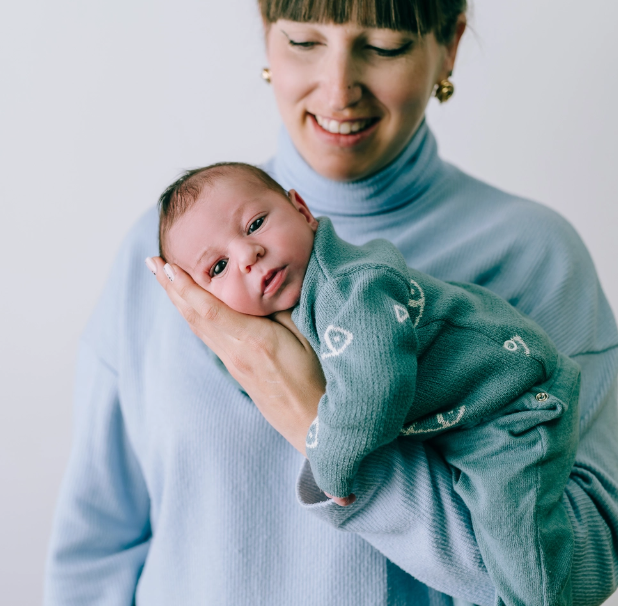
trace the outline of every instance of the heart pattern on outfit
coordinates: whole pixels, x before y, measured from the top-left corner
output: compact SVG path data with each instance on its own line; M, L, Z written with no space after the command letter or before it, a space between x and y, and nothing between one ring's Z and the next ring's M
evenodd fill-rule
M466 411L466 406L463 405L448 412L442 413L420 420L401 430L400 435L410 435L436 432L444 430L454 426L461 421Z
M413 324L416 329L420 320L423 315L425 307L425 295L423 290L417 282L411 279L410 281L411 285L410 294L411 298L408 302L408 306L416 310L416 317Z
M324 341L329 351L322 354L320 358L324 359L340 355L349 346L353 339L353 333L342 328L330 325L327 329L324 335Z
M410 317L409 314L408 310L404 307L400 305L395 304L394 307L395 312L397 319L399 323L403 323L404 321Z
M316 418L311 425L308 431L306 439L306 448L315 448L318 444L319 419L320 418Z

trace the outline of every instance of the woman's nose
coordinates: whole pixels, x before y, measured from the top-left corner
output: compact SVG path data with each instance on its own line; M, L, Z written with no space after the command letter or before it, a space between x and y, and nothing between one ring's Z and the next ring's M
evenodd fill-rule
M265 252L263 247L256 243L250 243L244 242L239 248L238 252L237 252L240 270L244 273L249 273L257 261L262 257L263 257Z
M360 70L349 49L342 49L339 51L330 53L323 65L322 80L329 107L334 111L341 111L358 103L362 96L363 90L359 80Z

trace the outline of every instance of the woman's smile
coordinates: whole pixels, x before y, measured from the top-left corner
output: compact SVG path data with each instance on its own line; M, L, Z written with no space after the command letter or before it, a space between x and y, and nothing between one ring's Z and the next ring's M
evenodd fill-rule
M366 129L379 120L376 118L361 118L344 120L340 121L333 118L329 118L318 115L313 115L311 114L321 128L326 131L335 134L349 135L364 131Z
M307 114L314 130L315 137L327 145L335 146L343 148L352 148L368 140L378 127L379 118L362 119L339 121L334 119L324 118L317 115Z

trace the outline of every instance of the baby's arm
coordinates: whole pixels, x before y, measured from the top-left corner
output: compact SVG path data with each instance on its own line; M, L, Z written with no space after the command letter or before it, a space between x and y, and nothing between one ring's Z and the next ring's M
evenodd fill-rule
M328 495L340 498L339 504L348 504L354 477L364 456L398 437L414 397L417 362L416 358L417 342L415 331L407 306L410 299L410 286L405 277L389 268L378 267L351 272L330 282L319 295L315 305L315 322L320 341L319 355L327 382L326 391L319 404L318 414L307 435L306 452L317 484Z

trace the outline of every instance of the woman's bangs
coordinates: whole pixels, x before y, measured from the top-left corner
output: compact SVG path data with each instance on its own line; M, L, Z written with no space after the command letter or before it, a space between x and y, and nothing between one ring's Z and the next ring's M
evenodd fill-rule
M266 22L273 23L279 19L303 22L332 23L340 24L352 22L364 27L384 28L423 34L433 30L440 24L435 2L419 0L259 0L262 16Z

